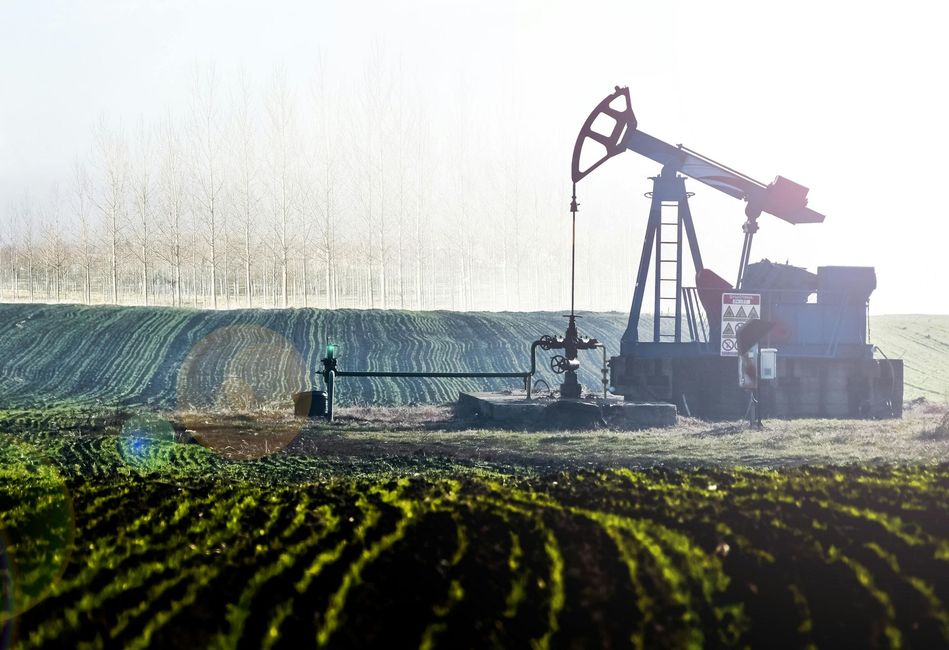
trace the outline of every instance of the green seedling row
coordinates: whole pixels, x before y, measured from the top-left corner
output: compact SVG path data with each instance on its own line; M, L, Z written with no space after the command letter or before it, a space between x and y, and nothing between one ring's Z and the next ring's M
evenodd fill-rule
M116 436L25 434L0 438L0 539L4 540L0 575L0 629L20 647L334 647L375 644L396 647L768 647L774 644L828 647L939 647L949 644L949 466L752 469L598 469L540 472L393 457L360 465L278 454L260 461L230 462L199 446L156 439L130 464Z

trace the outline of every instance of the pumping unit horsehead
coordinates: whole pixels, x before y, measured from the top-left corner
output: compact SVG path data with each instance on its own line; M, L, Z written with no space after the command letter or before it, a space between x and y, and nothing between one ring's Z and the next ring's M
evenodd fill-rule
M760 215L767 213L794 225L822 223L825 216L807 207L807 188L780 176L766 185L681 145L674 146L641 131L631 105L628 87L618 87L598 104L582 126L572 154L573 212L576 217L576 184L609 159L628 149L660 164L659 174L652 179L651 203L627 328L622 336L619 355L609 359L611 391L630 401L668 401L695 416L733 419L746 410L750 390L756 403L760 387L763 411L776 417L898 417L902 415L903 367L901 359L874 359L875 346L868 342L868 296L877 286L873 267L820 266L815 274L787 264L749 261ZM743 241L735 285L704 267L685 185L687 177L746 202ZM651 333L642 338L639 327L651 266L653 282ZM696 285L686 286L683 273L683 238L688 245Z

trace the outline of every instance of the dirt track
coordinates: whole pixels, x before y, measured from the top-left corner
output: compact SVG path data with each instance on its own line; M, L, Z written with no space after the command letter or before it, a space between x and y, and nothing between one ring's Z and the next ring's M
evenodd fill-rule
M343 462L400 457L435 457L460 462L561 469L601 466L649 467L654 466L787 466L841 464L929 464L949 458L949 435L939 427L949 408L921 402L908 407L903 420L823 420L767 421L761 430L750 429L742 422L710 422L682 417L677 428L630 431L603 429L588 431L517 431L482 428L453 418L448 407L357 408L342 409L337 422L307 421L274 414L254 417L217 414L178 414L169 416L179 431L230 458L252 458L275 453L312 456Z

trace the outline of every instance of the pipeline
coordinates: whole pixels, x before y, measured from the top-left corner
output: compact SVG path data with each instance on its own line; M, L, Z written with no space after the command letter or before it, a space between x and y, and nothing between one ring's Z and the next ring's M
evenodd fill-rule
M531 364L528 372L450 372L384 371L349 371L337 370L336 365L337 360L331 349L327 353L327 357L322 360L324 368L322 373L327 390L327 409L326 416L329 421L333 421L335 383L336 377L393 377L416 378L520 378L524 383L528 401L532 399L532 378L536 373L536 349L544 343L540 339L532 342L530 349ZM608 389L608 369L606 349L604 345L598 343L595 347L602 349L603 359L602 371L603 397L607 399Z

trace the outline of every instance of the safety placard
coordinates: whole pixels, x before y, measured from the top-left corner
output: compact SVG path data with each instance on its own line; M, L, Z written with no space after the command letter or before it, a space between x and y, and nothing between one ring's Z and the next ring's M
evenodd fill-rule
M735 293L727 292L722 294L721 329L721 345L720 352L721 356L738 356L737 334L748 321L760 318L761 304L761 295L754 293Z

